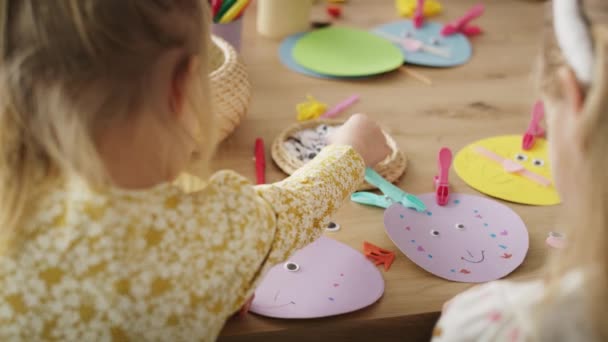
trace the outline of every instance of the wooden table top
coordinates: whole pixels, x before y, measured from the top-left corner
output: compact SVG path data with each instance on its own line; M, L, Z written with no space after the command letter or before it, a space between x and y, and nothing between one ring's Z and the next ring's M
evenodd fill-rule
M268 146L282 130L295 122L295 105L310 94L327 103L336 103L357 92L363 98L350 112L364 112L380 123L396 140L409 159L408 170L399 185L413 193L432 192L432 179L436 172L437 151L446 145L456 151L469 143L488 136L524 132L535 96L531 73L538 47L544 5L538 2L519 0L486 0L486 13L477 21L487 33L473 39L474 57L467 65L450 69L414 68L432 79L433 86L427 86L398 72L368 80L348 82L314 79L290 71L281 65L277 55L279 43L257 35L255 25L255 7L249 10L245 21L243 57L248 65L254 93L249 116L231 137L221 145L213 168L229 168L237 171L255 181L255 172L252 156L255 137L263 137ZM472 285L446 281L428 273L409 261L392 243L384 232L382 211L347 202L334 219L342 225L342 231L330 235L360 251L364 240L396 252L397 257L389 272L382 272L386 282L386 290L382 299L374 305L355 313L321 320L293 321L267 319L253 315L228 321L220 340L267 340L271 337L296 339L314 335L353 340L382 336L381 340L409 336L409 340L427 338L433 321L444 302ZM544 241L549 231L553 230L557 207L531 207L509 204L525 220L530 232L530 249L526 261L508 279L528 279L539 275L549 250ZM369 28L398 19L393 0L348 0L341 23L363 28ZM444 22L460 16L478 0L450 0L442 2L446 7L444 14L432 20ZM452 170L451 179L453 191L476 194ZM282 180L285 176L276 166L268 162L268 182Z

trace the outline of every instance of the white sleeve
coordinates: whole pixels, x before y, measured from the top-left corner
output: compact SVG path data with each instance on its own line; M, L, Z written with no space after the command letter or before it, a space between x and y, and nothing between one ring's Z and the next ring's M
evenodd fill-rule
M493 282L484 285L478 286L457 296L450 302L446 306L442 316L437 324L433 333L432 342L473 341L503 341L514 342L527 340L532 331L530 326L531 322L530 315L533 307L543 295L543 285L539 282L518 284L506 282Z

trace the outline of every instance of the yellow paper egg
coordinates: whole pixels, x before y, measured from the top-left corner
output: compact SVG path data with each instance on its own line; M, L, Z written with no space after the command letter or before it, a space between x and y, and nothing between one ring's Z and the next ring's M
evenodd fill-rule
M504 200L517 203L543 206L560 204L560 199L552 180L549 161L548 144L545 139L537 139L532 149L528 151L522 150L522 136L518 135L494 137L478 141L462 149L457 155L454 161L454 168L458 175L469 185L482 193ZM499 156L522 166L526 170L544 178L551 180L551 185L545 186L519 173L506 171L504 165L477 152L478 146Z

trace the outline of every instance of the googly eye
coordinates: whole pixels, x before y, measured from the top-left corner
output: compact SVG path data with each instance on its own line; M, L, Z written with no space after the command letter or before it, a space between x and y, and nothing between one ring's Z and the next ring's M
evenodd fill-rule
M562 239L566 236L564 234L557 232L550 232L549 235L550 238L561 239Z
M288 262L284 264L284 268L288 271L291 272L295 272L299 271L300 267L299 265L293 262Z
M459 230L463 230L467 227L464 224L460 223L458 224L457 225L456 223L455 228Z
M533 165L539 167L541 167L545 165L545 162L543 160L539 159L534 159L533 161Z
M333 222L330 222L326 228L326 231L331 232L335 232L340 230L341 229L340 225Z
M528 159L528 157L526 155L522 154L517 154L515 157L516 160L521 162L529 160Z
M435 237L439 237L440 236L440 232L436 230L431 230L430 232L431 236Z

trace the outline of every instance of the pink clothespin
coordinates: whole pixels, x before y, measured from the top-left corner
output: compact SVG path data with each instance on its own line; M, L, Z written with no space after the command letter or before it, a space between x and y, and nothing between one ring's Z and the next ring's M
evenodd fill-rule
M413 23L415 28L418 29L422 27L424 23L424 8L425 0L417 0L417 5L413 18Z
M484 4L479 4L475 6L461 18L451 23L445 25L440 33L445 36L451 35L457 33L461 33L469 37L481 34L482 30L479 26L469 25L471 21L479 17L484 13L485 9Z
M439 159L438 157L439 167L439 173L434 179L435 186L436 192L436 200L438 205L443 206L448 205L449 195L449 172L452 162L452 151L448 148L442 148L439 153Z
M540 123L544 117L544 107L543 102L539 100L535 104L532 113L532 117L529 125L523 137L522 144L522 150L529 150L533 148L536 138L545 136L545 131L540 125Z

